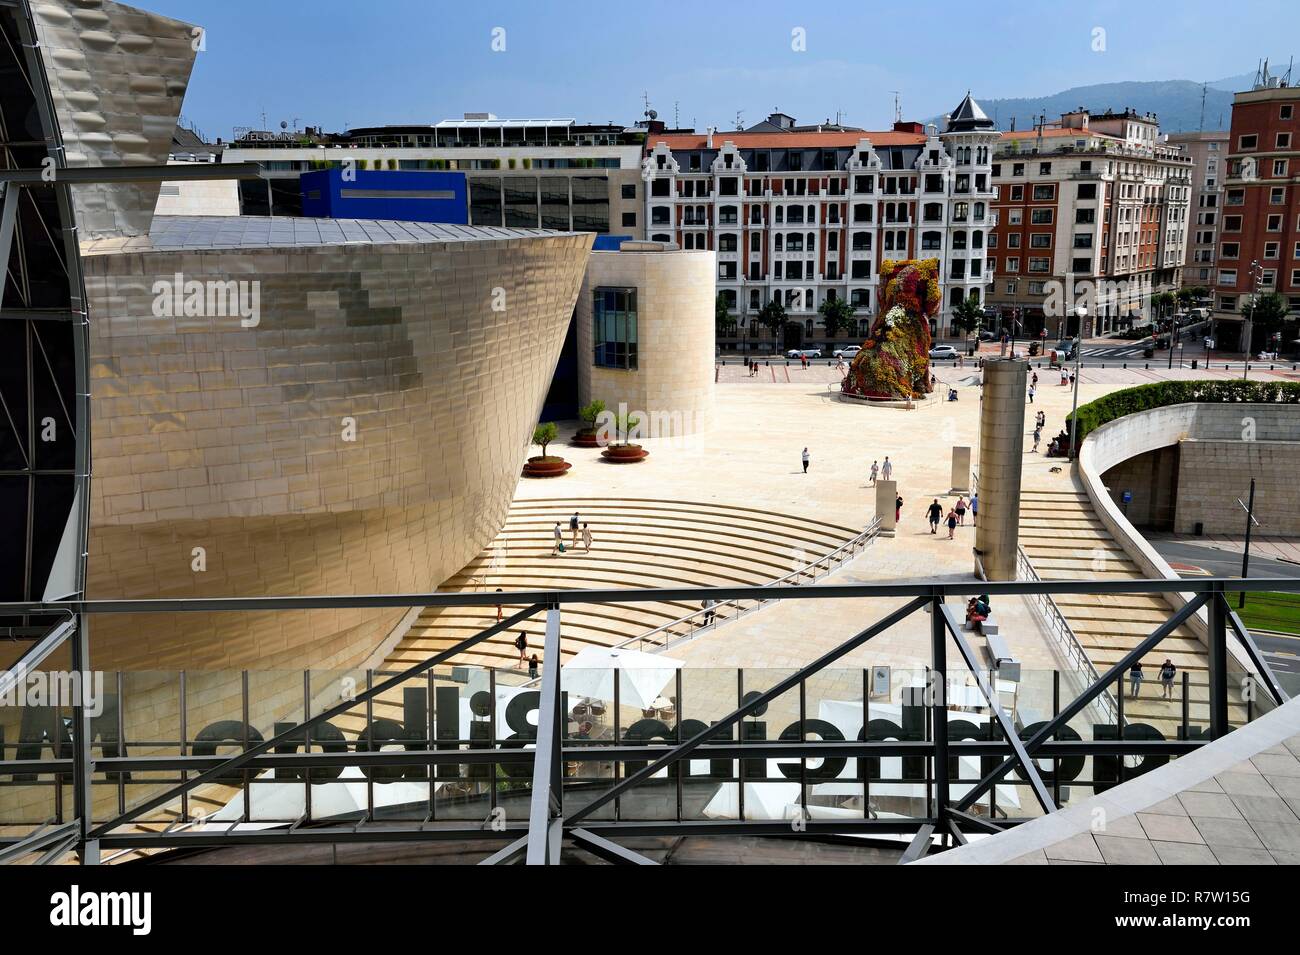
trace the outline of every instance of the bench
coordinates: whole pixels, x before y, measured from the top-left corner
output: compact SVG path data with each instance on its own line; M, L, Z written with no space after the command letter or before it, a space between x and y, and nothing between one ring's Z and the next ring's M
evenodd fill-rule
M988 630L986 621L985 633L988 655L991 661L992 668L998 671L1004 678L1019 681L1020 677L1020 662L1016 660L1005 640L999 634L996 627Z
M962 627L964 632L981 632L985 635L995 635L1000 631L994 615L990 614L988 618L982 622L977 630L975 623L967 622Z

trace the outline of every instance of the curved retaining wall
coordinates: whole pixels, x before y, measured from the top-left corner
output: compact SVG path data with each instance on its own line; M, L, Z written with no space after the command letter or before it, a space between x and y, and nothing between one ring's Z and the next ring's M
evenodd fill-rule
M1186 440L1242 440L1243 418L1253 419L1256 441L1295 441L1297 411L1295 406L1252 403L1211 404L1207 403L1185 403L1139 412L1111 421L1090 433L1079 450L1078 474L1100 520L1147 577L1178 579L1178 575L1127 519L1109 493L1101 477L1111 468L1139 455ZM1204 643L1207 632L1206 614L1202 609L1186 625ZM1234 640L1229 642L1229 651L1244 669L1254 670ZM1186 593L1165 595L1174 610L1180 609L1192 596Z

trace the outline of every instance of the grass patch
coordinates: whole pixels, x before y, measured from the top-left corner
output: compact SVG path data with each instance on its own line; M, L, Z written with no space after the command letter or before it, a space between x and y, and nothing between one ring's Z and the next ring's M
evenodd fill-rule
M1237 611L1247 628L1277 631L1300 634L1300 593L1260 592L1251 592L1247 594L1245 608Z

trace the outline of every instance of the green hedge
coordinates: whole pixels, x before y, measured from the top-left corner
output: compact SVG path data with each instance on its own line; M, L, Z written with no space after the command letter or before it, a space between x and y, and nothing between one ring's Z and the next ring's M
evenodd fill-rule
M1079 407L1077 412L1080 428L1079 441L1101 425L1130 414L1171 405L1196 402L1215 403L1271 403L1300 404L1300 382L1233 380L1196 380L1192 381L1168 381L1146 384L1113 392Z

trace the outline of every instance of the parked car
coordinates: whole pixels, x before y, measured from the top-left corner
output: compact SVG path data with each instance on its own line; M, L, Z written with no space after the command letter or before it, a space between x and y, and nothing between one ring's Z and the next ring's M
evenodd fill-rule
M822 357L822 352L820 348L813 348L811 349L791 349L787 351L787 357L791 359L798 359L802 358L817 359Z
M987 342L993 341L997 339L997 333L989 329L984 329L979 332L979 337L980 341Z
M953 345L934 345L929 352L930 359L956 359L959 353Z
M850 345L836 349L833 353L833 357L837 358L850 359L854 357L861 350L861 346L857 345Z
M1058 354L1065 360L1073 360L1075 356L1075 341L1071 339L1069 340L1063 340L1058 343L1055 349Z

